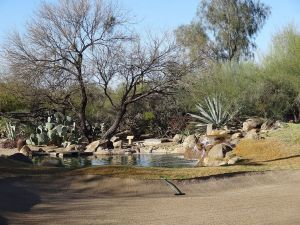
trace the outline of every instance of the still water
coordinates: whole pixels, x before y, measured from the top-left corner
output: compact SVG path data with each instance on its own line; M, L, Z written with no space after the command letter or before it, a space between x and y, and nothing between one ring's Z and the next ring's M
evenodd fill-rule
M88 166L118 165L134 166L143 167L159 167L178 168L182 168L193 167L197 164L198 160L187 160L181 155L167 154L163 155L149 154L136 154L132 155L116 155L108 156L104 155L87 157L69 158L64 158L60 159L63 166L70 168L76 168ZM38 165L42 163L43 160L49 159L49 157L34 157L33 162Z

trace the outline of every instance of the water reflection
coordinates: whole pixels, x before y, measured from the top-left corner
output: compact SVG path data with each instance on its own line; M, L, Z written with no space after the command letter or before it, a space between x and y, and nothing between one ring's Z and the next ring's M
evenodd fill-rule
M128 166L149 167L162 167L175 168L194 167L198 161L194 160L188 160L184 159L182 155L167 154L163 155L147 154L135 154L133 155L114 155L112 156L102 155L86 157L70 158L62 158L62 164L66 167L70 168L74 168L90 166L113 165L124 165ZM34 164L39 165L45 160L49 159L49 157L34 157L33 160Z

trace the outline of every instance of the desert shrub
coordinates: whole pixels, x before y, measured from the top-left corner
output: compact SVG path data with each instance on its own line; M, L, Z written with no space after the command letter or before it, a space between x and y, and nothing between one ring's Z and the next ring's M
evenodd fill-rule
M205 104L205 100L207 96L221 95L224 99L222 104L230 105L229 111L234 111L239 109L239 117L243 119L250 116L258 116L283 120L287 121L291 119L299 122L300 114L300 33L292 26L288 26L281 32L274 36L271 49L261 62L257 63L249 61L247 62L214 64L209 71L197 71L193 74L189 74L185 79L182 86L187 90L184 98L181 98L181 104L190 109L192 113L197 113L196 107L190 108L191 104L192 105Z

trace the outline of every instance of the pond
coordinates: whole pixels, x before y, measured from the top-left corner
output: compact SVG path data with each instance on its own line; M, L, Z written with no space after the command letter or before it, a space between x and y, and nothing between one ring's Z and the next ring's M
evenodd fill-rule
M88 157L68 158L60 158L61 162L64 167L72 168L76 168L90 166L118 165L134 166L143 167L156 167L179 168L184 168L193 167L197 164L198 160L190 160L184 159L183 155L167 154L162 155L154 154L135 154L131 155L113 155L109 156L105 155L92 156ZM34 164L40 165L44 159L45 161L51 157L34 157L33 160Z

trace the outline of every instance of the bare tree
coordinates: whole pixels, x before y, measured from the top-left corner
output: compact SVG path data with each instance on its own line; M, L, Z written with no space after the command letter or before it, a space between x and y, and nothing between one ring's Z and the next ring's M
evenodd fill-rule
M5 49L6 57L14 75L37 85L51 89L64 89L63 103L67 102L78 116L80 120L82 131L86 137L90 137L86 121L86 109L88 101L86 86L91 79L90 75L89 56L95 47L100 46L105 46L107 47L115 45L119 42L129 38L122 27L126 23L126 19L116 5L99 0L62 0L57 4L43 3L39 9L34 19L28 25L24 36L16 32L9 36ZM78 107L69 100L72 94L67 91L70 86L76 86L81 97ZM52 95L45 93L51 101L55 101Z
M179 80L185 74L187 67L182 58L178 47L174 42L170 42L167 38L151 38L148 43L142 44L138 37L135 39L127 42L126 45L120 45L115 48L103 49L94 54L93 61L99 84L106 96L115 112L115 118L113 123L103 136L105 138L110 138L117 130L126 112L128 105L146 98L153 95L167 95L173 93ZM117 85L120 92L116 99L114 92L110 91Z
M103 136L105 138L110 138L117 130L126 112L127 106L148 96L158 94L168 94L172 92L177 82L184 73L186 67L182 65L178 48L174 43L164 39L153 38L147 43L142 43L137 35L133 34L125 25L127 21L122 13L115 5L99 0L62 0L57 4L43 3L34 20L28 26L27 31L23 36L18 33L11 34L5 52L12 71L15 76L31 83L35 86L43 87L43 94L52 102L56 104L67 105L77 114L80 121L83 134L90 139L89 130L87 125L86 110L88 102L87 88L89 84L97 84L103 92L105 97L110 103L115 113L115 118L113 123ZM80 103L72 102L72 96L80 94ZM114 94L117 87L122 91L120 98L116 98Z

